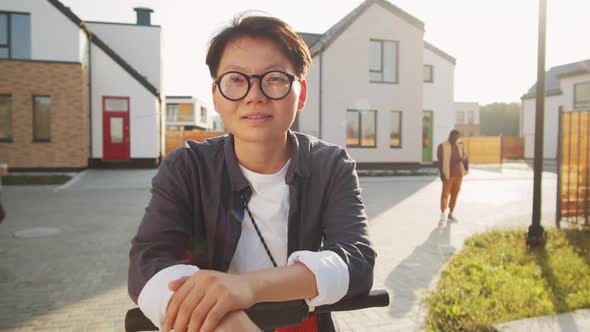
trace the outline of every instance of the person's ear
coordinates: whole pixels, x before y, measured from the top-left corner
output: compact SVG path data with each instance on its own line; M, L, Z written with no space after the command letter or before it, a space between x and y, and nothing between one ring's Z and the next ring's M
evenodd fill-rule
M305 81L304 79L300 81L301 86L301 90L299 96L297 108L298 111L300 111L304 108L307 97L307 86L306 79Z
M217 89L217 84L214 82L213 81L211 89L213 104L215 112L219 113L219 111L217 110L215 94Z

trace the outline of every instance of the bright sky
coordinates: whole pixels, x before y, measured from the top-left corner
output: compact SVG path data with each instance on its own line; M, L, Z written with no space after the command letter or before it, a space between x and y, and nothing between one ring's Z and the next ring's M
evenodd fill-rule
M520 102L520 97L536 82L538 21L539 0L389 0L394 4L425 23L424 39L457 59L455 74L455 100L478 102L483 105L493 102ZM210 78L204 62L207 44L212 34L233 18L236 14L246 10L261 10L284 20L299 32L323 33L364 0L302 0L288 1L266 0L222 0L206 1L184 0L60 0L64 4L70 7L82 20L135 23L135 13L132 8L137 6L153 8L152 24L162 26L163 42L163 82L165 95L191 95L210 103ZM590 45L587 41L590 0L547 0L546 69L560 65L590 59Z

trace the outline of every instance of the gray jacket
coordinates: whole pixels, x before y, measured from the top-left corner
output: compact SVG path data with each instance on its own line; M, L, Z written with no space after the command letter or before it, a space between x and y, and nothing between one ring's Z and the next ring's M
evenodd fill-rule
M233 139L231 135L209 139L201 144L191 140L165 158L152 181L152 196L136 235L131 242L128 289L131 299L136 303L139 294L147 281L160 270L178 264L194 264L200 268L227 272L240 237L244 207L251 193L248 181L241 172L234 153ZM288 219L288 255L299 250L321 251L330 250L339 255L348 267L349 275L349 287L346 297L366 293L371 289L373 281L373 270L376 254L372 248L368 235L368 225L354 162L343 149L306 135L289 131L288 138L291 145L291 161L284 180L289 186L290 208ZM331 316L322 314L319 318L320 331L333 330Z

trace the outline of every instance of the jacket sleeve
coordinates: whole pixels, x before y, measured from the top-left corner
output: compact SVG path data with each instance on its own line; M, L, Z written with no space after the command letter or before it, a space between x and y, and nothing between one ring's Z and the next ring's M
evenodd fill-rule
M330 250L339 255L348 267L349 279L349 288L345 297L353 296L368 292L371 288L373 283L373 270L376 258L376 254L369 239L367 218L361 196L361 191L354 162L345 151L340 149L334 167L330 168L334 170L333 177L328 189L325 207L322 216L322 223L324 234L324 244L321 250Z
M190 240L192 231L193 201L198 192L190 187L190 173L182 163L179 154L183 151L177 150L163 161L152 181L151 197L135 236L132 240L129 256L128 291L132 300L136 303L139 295L146 283L157 273L165 268L179 264L187 264L191 258Z

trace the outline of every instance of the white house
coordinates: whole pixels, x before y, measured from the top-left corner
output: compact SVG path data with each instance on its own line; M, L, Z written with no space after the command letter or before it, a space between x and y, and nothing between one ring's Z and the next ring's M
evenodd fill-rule
M295 129L345 147L361 168L412 167L432 160L432 144L453 126L453 80L455 59L423 40L424 23L386 0L366 0L322 35L301 33L310 49L313 61L307 77L308 85L308 98L304 112L299 113ZM427 127L427 132L423 132L423 121L434 121ZM427 71L432 82L424 82ZM430 147L423 151L423 145Z
M57 0L3 0L0 4L0 35L8 31L11 35L6 44L0 43L0 73L5 74L0 81L0 117L4 120L0 126L0 159L8 163L11 169L77 169L89 167L156 167L162 155L164 123L161 110L161 28L150 24L149 9L137 8L138 24L128 24L82 21L72 11Z
M545 97L545 106L543 155L544 159L557 159L559 114L560 107L564 111L590 110L590 59L587 60L558 66L552 68L546 72ZM522 135L525 139L525 158L534 158L535 134L536 99L536 83L522 97L521 131Z
M210 129L211 125L208 114L208 109L204 102L201 100L191 96L166 96L166 126L167 130L178 130L183 129L190 130L194 129L205 130L205 131Z
M480 105L476 102L455 102L455 121L454 128L460 131L462 135L467 137L472 136L480 136Z

